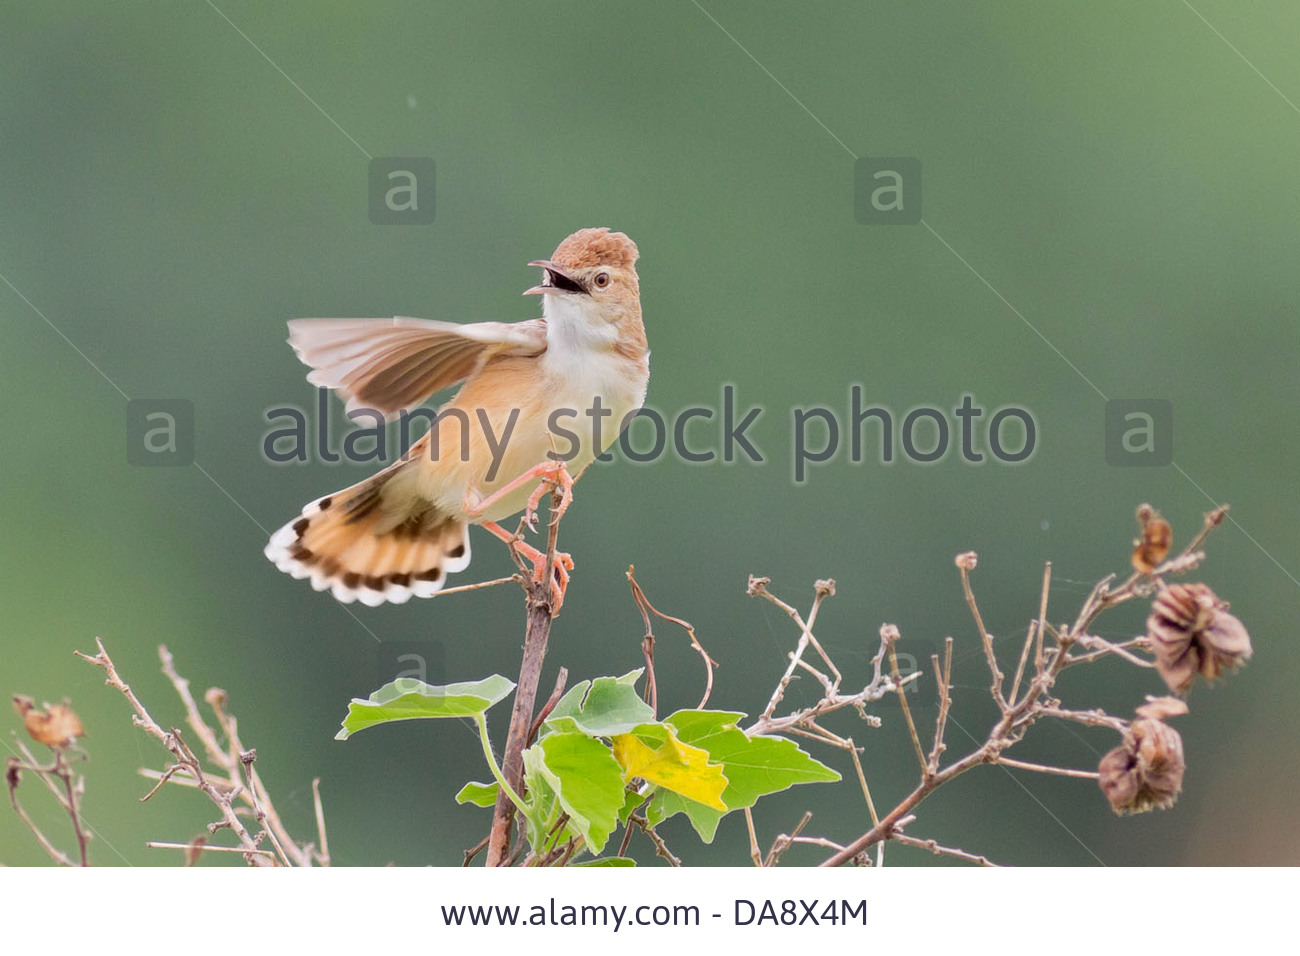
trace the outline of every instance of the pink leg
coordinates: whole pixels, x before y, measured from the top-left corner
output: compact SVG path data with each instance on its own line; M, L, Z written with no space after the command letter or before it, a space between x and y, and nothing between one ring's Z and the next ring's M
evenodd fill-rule
M484 499L473 488L466 492L464 505L466 513L471 519L480 516L492 506L527 483L540 480L538 486L528 500L525 510L525 521L532 530L536 530L536 510L549 486L560 491L561 499L552 517L552 521L557 521L564 514L572 500L573 479L563 461L547 461L531 468Z
M560 499L549 517L551 525L557 524L567 510L573 499L573 487L575 479L567 470L563 461L555 463L558 467L548 472L531 495L525 509L525 517L529 522L529 527L534 527L538 507L543 496L552 488L559 491Z
M518 553L523 559L532 563L534 571L534 580L539 582L543 580L547 561L547 554L530 545L495 522L483 522L481 526L509 545L513 552ZM574 564L570 554L556 551L554 573L555 580L552 581L553 614L558 614L562 606L570 577Z

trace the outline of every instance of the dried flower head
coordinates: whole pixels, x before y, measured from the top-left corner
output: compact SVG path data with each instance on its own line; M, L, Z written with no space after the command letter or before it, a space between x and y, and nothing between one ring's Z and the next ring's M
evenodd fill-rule
M1157 668L1171 691L1181 693L1189 689L1198 672L1212 682L1224 671L1236 668L1250 658L1252 649L1248 634L1240 621L1226 611L1227 604L1218 599L1211 589L1202 584L1175 584L1162 589L1155 599L1147 624L1149 637L1155 650Z
M1140 530L1140 537L1134 541L1134 551L1132 557L1132 566L1140 573L1150 575L1167 557L1172 541L1172 530L1168 522L1153 508L1148 504L1142 504L1137 510L1137 518Z
M1137 710L1138 716L1132 723L1121 744L1106 754L1099 763L1099 785L1116 813L1139 813L1172 806L1181 790L1185 766L1181 736L1164 722L1165 718L1187 712L1186 704L1179 700L1167 697L1154 699Z
M76 738L84 736L84 730L80 719L67 704L46 704L46 710L38 710L32 698L20 695L13 698L15 711L22 717L26 731L37 743L56 749L63 749L72 745Z

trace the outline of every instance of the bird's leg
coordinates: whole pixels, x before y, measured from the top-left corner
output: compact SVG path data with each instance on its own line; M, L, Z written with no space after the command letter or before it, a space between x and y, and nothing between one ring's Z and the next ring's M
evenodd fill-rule
M533 579L538 582L543 581L547 562L547 554L530 545L521 538L519 532L511 533L495 522L482 522L481 526L506 543L514 554L533 565ZM571 556L567 553L557 551L555 555L554 576L552 583L553 614L557 614L562 606L570 577L574 564Z
M563 460L556 459L544 462L528 470L484 499L472 488L465 495L464 508L468 517L475 519L487 512L492 506L531 481L541 479L525 505L523 524L536 531L537 510L543 496L549 491L558 492L559 498L552 510L550 522L552 527L560 520L572 501L574 479L568 471ZM493 521L483 521L480 525L508 544L513 554L533 564L534 581L542 582L546 572L547 554L530 545L522 539L522 524L519 531L511 533ZM570 555L563 552L556 552L552 586L553 610L557 613L562 605L570 576L574 564Z
M573 498L573 479L562 460L548 460L529 469L485 498L472 488L466 492L464 503L465 513L472 519L479 517L500 500L532 481L540 479L540 483L529 499L524 514L524 519L530 529L536 531L536 514L537 508L548 487L560 492L560 501L552 515L553 523L563 516Z
M552 527L558 524L573 500L573 488L575 479L568 471L564 461L560 460L549 464L549 469L530 497L524 511L524 518L528 525L535 530L537 510L542 498L548 490L558 492L559 500L551 510L549 523Z

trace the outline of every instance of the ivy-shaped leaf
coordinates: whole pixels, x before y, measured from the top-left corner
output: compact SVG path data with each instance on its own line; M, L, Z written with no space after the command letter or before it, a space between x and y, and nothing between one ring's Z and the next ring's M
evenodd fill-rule
M684 710L671 715L663 722L673 728L681 742L706 750L713 761L720 763L729 784L722 794L722 801L729 811L751 806L762 796L805 783L839 781L840 774L811 757L791 740L773 736L747 736L737 725L743 714L735 712ZM684 811L704 843L711 843L724 812L674 792L658 790L651 807L665 818Z
M573 687L562 697L545 722L549 730L560 732L580 732L592 737L609 737L628 732L640 724L655 720L653 711L637 694L635 686L644 669L638 669L618 678L601 677L591 681L583 681Z
M722 763L729 784L722 801L732 810L752 806L759 797L784 790L798 784L839 781L842 775L812 757L793 741L783 737L758 735L750 737L736 726L744 713L684 710L667 717L664 722L673 727L680 741L706 750L714 761Z
M366 699L352 699L347 714L335 739L343 740L362 729L397 720L475 716L483 713L510 694L516 685L505 677L495 675L480 681L455 683L443 686L431 685L412 678L401 678L378 689Z
M727 811L720 811L667 790L656 790L647 814L652 826L679 813L685 813L700 839L706 844L712 844L719 823Z
M599 854L618 823L618 813L625 803L625 789L620 767L605 744L582 733L551 733L524 752L525 771L530 792L534 791L534 781L543 783L552 790L560 805L570 818L570 827L583 836L591 853Z
M487 784L472 781L463 786L455 798L458 804L471 803L480 807L490 808L495 805L499 791L499 785L495 782Z

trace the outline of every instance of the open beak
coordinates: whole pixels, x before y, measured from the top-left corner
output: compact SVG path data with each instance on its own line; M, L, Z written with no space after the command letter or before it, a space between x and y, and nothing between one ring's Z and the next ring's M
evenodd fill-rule
M528 263L529 266L539 267L545 270L542 283L525 291L523 295L558 294L566 294L585 293L586 289L575 279L565 271L548 260L535 260Z

